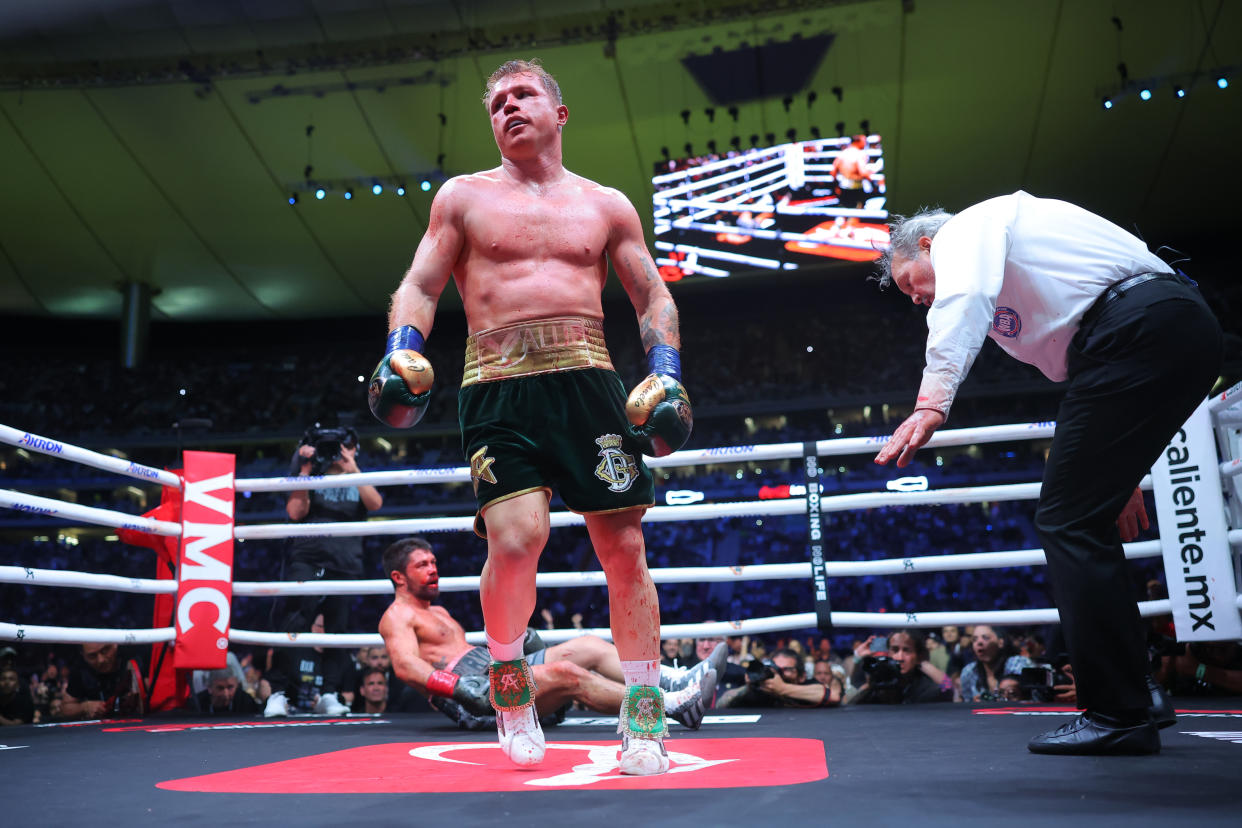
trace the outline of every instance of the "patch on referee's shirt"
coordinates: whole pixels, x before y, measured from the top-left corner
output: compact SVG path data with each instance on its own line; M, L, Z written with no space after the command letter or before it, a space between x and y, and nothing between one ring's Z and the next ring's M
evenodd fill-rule
M998 306L995 312L992 327L999 335L1008 338L1015 338L1020 334L1022 327L1022 321L1018 313L1011 308L1002 306Z

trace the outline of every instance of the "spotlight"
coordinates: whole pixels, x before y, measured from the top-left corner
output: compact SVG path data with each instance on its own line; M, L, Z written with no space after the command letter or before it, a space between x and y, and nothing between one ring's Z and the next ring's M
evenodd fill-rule
M1219 89L1225 89L1229 87L1229 82L1227 78L1223 75L1216 78L1216 84Z
M326 193L325 189L321 188L317 188L315 192L315 196L317 200L321 200L325 198Z
M1102 105L1105 110L1110 110L1113 108L1113 104L1112 100L1108 97L1104 97L1102 100Z
M1140 89L1139 95L1140 99L1144 101L1149 101L1152 96L1151 90L1147 88Z
M420 189L424 192L428 192L431 188L431 182L428 180L422 180L420 183Z
M352 200L353 194L351 189L346 189L344 192L344 198L347 200Z
M395 192L399 197L403 197L406 193L404 186L398 185Z
M298 196L295 192L289 195L288 200L289 205L296 205L298 202Z
M1174 89L1174 93L1177 98L1184 98L1186 95L1184 88L1179 85L1175 85L1173 89Z
M383 189L382 185L377 182L373 184L371 189L373 194L378 196L382 193Z

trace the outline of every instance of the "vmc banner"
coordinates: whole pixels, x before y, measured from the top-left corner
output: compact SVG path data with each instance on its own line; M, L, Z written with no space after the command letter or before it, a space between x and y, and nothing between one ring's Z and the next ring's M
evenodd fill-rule
M184 451L182 530L178 561L178 580L174 665L179 669L210 669L226 667L232 596L235 457L230 454Z

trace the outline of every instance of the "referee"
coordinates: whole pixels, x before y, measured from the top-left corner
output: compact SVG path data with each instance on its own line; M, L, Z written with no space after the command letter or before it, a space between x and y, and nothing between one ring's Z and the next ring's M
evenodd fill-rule
M1046 554L1050 582L1073 666L1079 704L1086 711L1074 721L1030 740L1031 752L1061 754L1153 754L1161 749L1157 726L1172 724L1171 710L1152 708L1144 633L1127 574L1120 531L1129 538L1147 518L1137 485L1172 437L1209 392L1222 365L1222 330L1194 284L1150 252L1142 241L1099 216L1065 201L1037 198L1021 191L984 201L955 215L931 209L891 224L891 246L881 261L881 287L893 282L917 304L929 306L926 363L914 413L899 426L874 461L904 466L946 420L956 393L987 336L1017 360L1037 366L1051 381L1068 381L1045 470L1035 524Z

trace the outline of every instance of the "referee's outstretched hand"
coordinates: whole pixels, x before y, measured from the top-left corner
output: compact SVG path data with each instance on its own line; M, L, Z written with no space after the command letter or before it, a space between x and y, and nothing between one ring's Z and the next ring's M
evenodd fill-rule
M895 431L874 459L875 464L885 465L896 455L896 464L900 469L910 464L916 451L927 443L936 430L945 423L945 415L935 409L917 409Z

